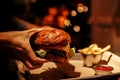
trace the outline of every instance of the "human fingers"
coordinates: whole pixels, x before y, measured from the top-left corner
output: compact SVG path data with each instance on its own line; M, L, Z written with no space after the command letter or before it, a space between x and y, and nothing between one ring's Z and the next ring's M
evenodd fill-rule
M35 56L34 57L30 57L34 55L32 55L29 57L26 52L27 51L23 50L25 48L15 47L16 48L11 47L7 50L11 51L11 56L16 59L21 61L25 64L23 65L27 65L25 66L29 68L29 69L33 69L41 67L41 65L44 65L42 64L46 62L46 60L39 58ZM36 59L38 58L38 60Z
M29 35L29 37L35 33L36 33L43 30L50 30L51 28L50 27L52 26L42 26L44 27L36 28L35 28L27 30L27 32Z
M30 63L28 58L21 49L17 50L19 49L16 50L15 48L10 48L7 50L10 50L10 55L17 60L19 60L23 62L24 64L25 66L26 64L26 67L30 68L28 69L33 69L33 65Z
M31 62L36 63L42 63L42 64L46 62L48 62L48 60L40 58L35 55L35 53L31 47L31 46L28 42L28 44L24 51L26 52L26 54L31 61Z

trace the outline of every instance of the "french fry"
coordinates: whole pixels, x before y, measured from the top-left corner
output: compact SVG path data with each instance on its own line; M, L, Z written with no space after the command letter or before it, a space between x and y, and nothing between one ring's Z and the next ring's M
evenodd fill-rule
M110 49L111 47L112 46L108 45L104 48L97 47L99 46L96 44L91 44L91 45L87 47L82 49L78 49L78 52L85 54L100 54Z
M112 47L109 45L107 46L100 51L100 53L102 53L110 49Z
M101 48L97 46L99 45L95 44L91 44L91 45L87 47L82 49L78 49L78 52L82 53L83 57L83 59L84 63L82 63L86 66L91 67L94 65L98 64L100 61L104 52L109 50L111 47L110 45L105 46L107 47Z

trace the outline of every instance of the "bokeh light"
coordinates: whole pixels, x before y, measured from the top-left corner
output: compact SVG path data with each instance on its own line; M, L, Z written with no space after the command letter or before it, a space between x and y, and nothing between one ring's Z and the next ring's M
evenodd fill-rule
M71 23L70 20L67 19L65 20L64 21L65 26L68 26L68 28Z
M84 12L83 11L83 7L77 7L77 11L80 13Z
M78 13L74 10L71 11L71 16L76 16L77 14Z
M79 32L80 30L80 26L76 25L73 27L74 32Z

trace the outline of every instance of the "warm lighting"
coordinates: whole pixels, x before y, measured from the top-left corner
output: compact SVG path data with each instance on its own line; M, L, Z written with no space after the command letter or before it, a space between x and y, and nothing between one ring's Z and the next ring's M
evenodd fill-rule
M77 7L78 6L79 7L83 7L84 5L82 3L78 3Z
M87 12L88 11L88 7L86 6L84 6L83 9L84 12Z
M69 26L71 22L69 22L71 21L67 19L65 20L64 21L65 26Z
M86 12L88 11L88 7L81 3L80 2L77 6L77 10L79 13Z
M80 30L80 26L76 25L73 27L73 29L75 32L79 32Z
M37 1L35 0L31 0L32 3L35 3Z
M71 16L76 16L77 14L78 13L74 10L71 11Z
M83 7L77 7L77 11L80 13L84 12L83 11Z
M55 7L51 7L48 9L48 13L53 16L56 16L58 12L58 9Z

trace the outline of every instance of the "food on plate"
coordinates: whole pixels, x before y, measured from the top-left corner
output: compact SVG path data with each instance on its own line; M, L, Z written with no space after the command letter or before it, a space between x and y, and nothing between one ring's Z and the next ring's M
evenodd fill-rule
M71 56L69 55L73 53L69 53L70 51L70 47L71 39L69 34L63 30L51 27L44 27L43 30L42 30L36 34L35 34L30 38L33 40L30 40L34 43L31 43L34 50L38 56L46 59L50 61L57 62L61 62L59 63L64 62L68 60Z
M112 46L108 45L104 48L100 48L97 44L91 44L91 45L87 47L82 49L78 49L78 53L79 52L83 54L100 54L110 49L111 47Z
M113 69L113 67L112 66L104 65L96 65L98 66L94 66L93 69L95 70L95 74L98 75L111 73Z
M107 47L101 48L96 44L91 44L91 45L87 47L82 49L78 49L78 52L82 54L84 61L84 63L82 63L86 66L91 67L94 65L99 64L100 60L101 61L103 53L109 50L111 47L110 45L105 46Z

